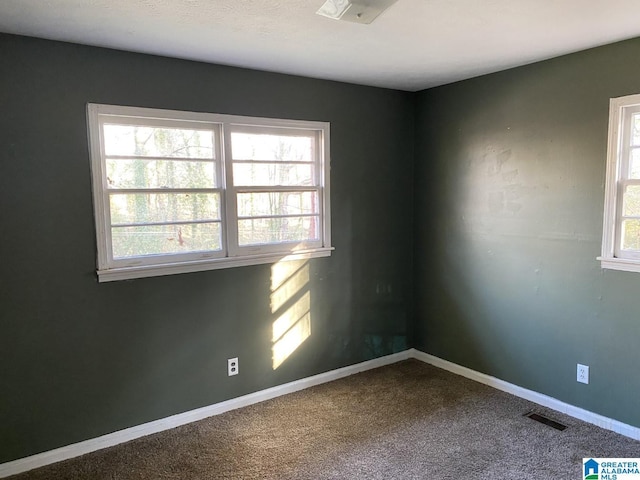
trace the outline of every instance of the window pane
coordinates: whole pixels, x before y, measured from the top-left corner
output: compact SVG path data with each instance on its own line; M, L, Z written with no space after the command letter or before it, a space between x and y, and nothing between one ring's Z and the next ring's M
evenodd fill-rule
M318 212L317 192L265 192L263 193L241 193L237 195L238 213L239 217L256 216L287 215L312 214Z
M640 216L640 185L627 185L625 189L623 203L623 216Z
M214 159L214 133L209 130L199 130L157 127L122 125L104 124L104 131L105 151L106 155L119 155L126 156L130 155L160 157L201 158Z
M234 160L277 161L298 161L313 162L313 151L314 137L289 136L283 135L251 134L235 132L231 134L232 146L232 155Z
M233 165L234 184L238 186L313 186L313 165L277 163L241 164L237 163Z
M636 179L640 178L640 148L632 148L631 150L629 170L629 178Z
M127 227L112 227L112 245L114 258L122 258L157 254L178 253L185 253L197 251L219 251L221 247L221 231L219 223L210 223L206 224L192 224L157 226Z
M240 246L274 243L293 242L297 241L318 240L318 216L312 216L310 217L294 217L240 220L238 221L239 237L239 242Z
M121 159L106 159L108 187L121 189L128 188L213 188L217 186L214 162L190 161L153 160L135 159L127 160Z
M220 212L219 208L220 202L218 193L164 194L151 194L138 193L134 194L110 194L111 224L149 223L174 222L206 220L220 220Z
M622 223L622 250L640 250L640 220L631 219L633 220L624 220Z
M640 114L634 114L632 118L632 142L631 144L636 146L640 146Z

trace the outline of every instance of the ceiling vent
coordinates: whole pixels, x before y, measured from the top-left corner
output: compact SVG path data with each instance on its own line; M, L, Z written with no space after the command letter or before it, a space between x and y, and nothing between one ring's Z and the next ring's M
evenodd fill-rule
M327 0L316 13L323 16L333 19L363 24L369 24L383 12L398 0L359 0L355 1L345 0Z

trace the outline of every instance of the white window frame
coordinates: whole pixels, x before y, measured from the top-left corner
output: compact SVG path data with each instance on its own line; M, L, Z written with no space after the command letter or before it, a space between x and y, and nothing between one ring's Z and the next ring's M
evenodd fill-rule
M621 244L623 213L623 194L626 186L634 184L640 185L640 179L630 179L628 173L630 163L631 139L631 119L634 114L640 113L640 94L626 96L610 99L608 150L607 160L603 225L602 251L599 259L602 268L635 272L640 272L640 251L622 250Z
M87 112L97 246L97 272L99 282L113 281L260 264L292 259L324 257L331 255L330 203L329 174L330 169L329 146L330 127L328 122L288 120L119 106L99 104L88 104ZM111 247L111 223L109 193L106 172L106 163L102 123L107 119L123 120L132 116L137 123L141 121L151 126L176 126L211 130L215 134L218 187L208 190L219 192L221 203L222 251L192 252L143 256L114 259ZM236 193L255 191L280 191L293 190L300 191L300 187L238 187L233 184L233 163L231 147L231 132L248 130L253 133L278 133L289 135L313 133L316 139L314 164L316 183L307 189L317 192L319 205L318 226L318 240L314 241L242 246L238 244L238 218L236 200Z

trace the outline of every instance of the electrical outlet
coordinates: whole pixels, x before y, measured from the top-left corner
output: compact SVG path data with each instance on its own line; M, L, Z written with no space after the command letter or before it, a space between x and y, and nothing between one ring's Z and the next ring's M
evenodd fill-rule
M228 376L238 375L239 371L238 356L234 358L228 359Z
M577 364L577 381L581 383L588 384L589 384L589 366L584 365L580 364Z

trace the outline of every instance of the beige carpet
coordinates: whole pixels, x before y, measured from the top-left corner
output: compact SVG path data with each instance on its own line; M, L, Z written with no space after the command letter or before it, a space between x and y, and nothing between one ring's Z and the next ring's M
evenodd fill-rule
M414 360L410 360L349 377L87 455L12 477L11 480L188 479L479 479L581 479L582 457L640 457L640 443L543 408L534 404ZM522 415L534 410L568 426L567 430L559 431Z

